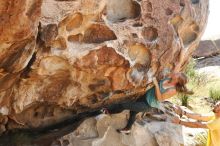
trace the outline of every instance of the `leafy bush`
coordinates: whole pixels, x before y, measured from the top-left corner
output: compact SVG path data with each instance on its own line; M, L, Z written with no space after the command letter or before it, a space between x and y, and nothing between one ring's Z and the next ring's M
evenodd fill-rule
M215 101L216 101L220 100L220 89L216 89L212 88L209 90L209 94L210 98L211 98Z

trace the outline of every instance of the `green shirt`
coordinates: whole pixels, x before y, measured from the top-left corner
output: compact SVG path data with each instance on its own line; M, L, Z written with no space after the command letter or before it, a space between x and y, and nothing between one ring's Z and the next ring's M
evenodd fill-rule
M156 97L155 91L155 87L152 87L152 88L148 90L145 94L146 100L145 102L152 107L159 108L159 103ZM165 78L159 82L159 87L160 91L162 94L166 92L168 90L172 88L176 88L175 87L171 87L167 89L164 89L163 86L164 81L168 80L172 80L169 78Z

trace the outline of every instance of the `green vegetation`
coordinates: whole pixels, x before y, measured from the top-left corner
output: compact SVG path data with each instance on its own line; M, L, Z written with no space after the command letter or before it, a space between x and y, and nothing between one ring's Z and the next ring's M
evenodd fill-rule
M186 73L186 74L190 79L195 78L196 74L195 67L196 63L195 63L194 59L191 59L186 68L184 72Z
M187 107L188 106L188 102L189 96L184 94L181 94L177 96L181 99L181 105Z
M208 134L208 132L202 132L204 133L200 133L195 136L196 146L206 146Z
M189 90L193 90L194 94L193 95L189 95L189 97L179 94L171 99L171 102L178 105L182 105L186 106L193 111L199 113L207 113L211 111L214 101L219 100L220 100L220 79L216 77L210 76L207 74L199 73L195 68L195 60L191 59L184 72L188 77L189 81L187 85L187 88L188 86Z
M211 98L215 101L216 101L220 100L220 89L215 88L217 89L211 88L210 87L209 94L210 98Z
M202 75L196 72L195 67L196 64L194 60L195 59L191 59L186 68L184 72L187 76L189 80L189 82L187 86L188 86L188 88L193 90L194 91L198 89L198 87L204 85L206 82L206 76L204 75ZM190 97L192 96L182 94L178 94L177 97L180 101L179 105L180 103L183 107L184 106L188 107L189 100L189 96ZM196 95L192 95L193 98ZM177 103L176 101L173 103Z
M206 113L210 111L211 110L211 106L213 103L208 100L206 100L209 95L209 89L212 87L220 87L220 79L213 79L208 76L209 75L198 73L200 72L196 71L195 66L196 64L194 59L191 59L186 68L185 69L184 73L188 76L189 81L187 85L187 88L188 86L189 90L193 90L194 94L192 95L183 95L179 94L175 97L171 99L172 102L178 105L182 105L187 107L194 111L195 112L202 113Z
M189 84L191 84L191 86L199 86L203 85L207 83L207 76L204 74L198 74L200 73L196 72L195 67L196 64L194 59L191 59L184 72L188 77L189 79Z
M207 75L209 74L202 74L197 72L199 71L196 71L195 66L196 64L194 60L192 59L187 66L184 72L187 75L189 79L187 86L189 89L194 91L194 94L189 96L187 95L178 94L177 96L171 99L172 102L176 104L188 107L188 108L197 113L208 113L212 110L211 106L213 105L213 101L215 101L220 100L220 79L212 76ZM207 132L198 133L195 137L196 146L206 146L208 133Z

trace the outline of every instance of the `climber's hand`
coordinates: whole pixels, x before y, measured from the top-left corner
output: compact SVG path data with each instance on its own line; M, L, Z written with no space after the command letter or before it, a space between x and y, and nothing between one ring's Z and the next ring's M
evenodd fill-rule
M177 124L181 123L180 122L180 118L176 116L175 115L172 119L172 123Z
M158 81L157 81L156 77L153 77L153 81L154 85L158 85Z
M101 111L103 114L106 114L110 115L110 113L108 109L106 108L102 108Z
M183 111L180 106L175 105L173 108L175 113L179 115L182 115L183 113Z

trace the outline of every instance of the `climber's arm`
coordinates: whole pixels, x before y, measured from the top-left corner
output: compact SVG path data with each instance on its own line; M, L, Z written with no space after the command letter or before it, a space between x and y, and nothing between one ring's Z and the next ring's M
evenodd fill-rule
M180 52L178 61L175 63L175 66L173 72L177 72L181 71L181 67L185 59L184 60L186 52L187 49L182 49ZM182 39L181 41L180 39L180 43L183 45Z
M179 115L184 115L189 118L205 122L207 122L213 119L214 115L215 114L203 114L193 113L193 112L189 110L190 111L185 111L185 110L178 106L173 107L176 109L174 111Z
M160 91L160 90L157 79L155 78L153 78L153 82L155 86L155 95L158 101L163 101L162 95Z
M153 82L155 86L155 91L156 97L158 101L164 101L164 100L169 98L175 95L176 94L176 90L174 89L170 89L166 91L166 92L162 94L159 87L158 80L157 82L156 78L153 78Z
M178 118L179 117L174 117L172 120L173 123L181 125L192 128L204 128L208 129L207 123L205 123L197 121L193 122L189 121L185 121Z
M189 118L197 120L206 122L212 120L213 119L213 115L211 114L206 114L208 115L202 114L192 113L184 111L186 112L182 113Z

